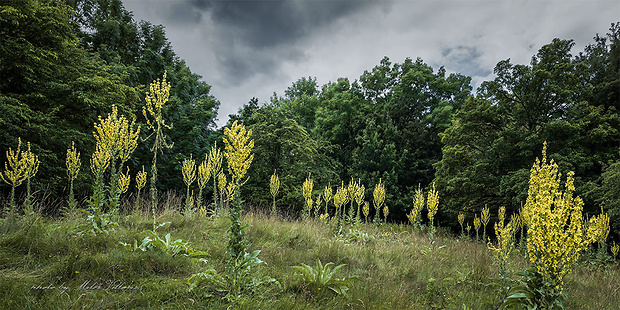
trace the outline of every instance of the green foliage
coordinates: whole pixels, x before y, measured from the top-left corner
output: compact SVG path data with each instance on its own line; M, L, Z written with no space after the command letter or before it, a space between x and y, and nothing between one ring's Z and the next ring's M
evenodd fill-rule
M260 250L256 250L250 253L244 252L243 256L235 260L234 265L227 265L225 273L220 273L212 268L200 273L194 274L187 280L191 291L202 285L207 285L212 291L222 295L230 302L238 301L244 294L253 293L257 291L261 286L269 284L274 284L279 286L279 282L271 277L258 278L250 272L259 265L264 264L258 257ZM215 296L209 293L208 297Z
M535 267L530 267L522 272L516 273L522 277L520 284L513 287L509 292L510 296L507 296L501 306L505 308L532 309L565 309L565 301L567 296L565 292L559 292L551 287L546 287L546 284L541 273L537 271Z
M454 218L459 211L477 213L487 204L491 206L506 206L509 211L516 210L525 199L527 192L528 168L543 141L555 141L548 149L562 170L572 170L580 177L576 182L576 191L584 199L586 212L595 212L596 189L602 170L603 164L618 157L617 147L620 136L618 129L620 118L616 99L594 99L593 89L600 87L602 76L609 73L599 67L601 61L608 61L616 42L618 27L613 27L610 42L603 44L600 38L583 53L576 57L571 54L574 41L556 39L539 49L529 65L513 64L508 60L499 61L493 72L498 76L492 81L484 82L475 97L467 99L460 110L455 114L451 125L441 134L443 158L436 164L436 181L450 216Z
M156 231L148 230L143 231L151 236L146 236L138 246L137 240L134 240L133 244L129 244L122 242L119 243L126 249L130 251L140 251L144 252L155 249L173 256L182 255L190 257L204 256L209 255L205 252L196 250L187 242L182 239L173 240L170 233L167 233L162 239ZM171 222L166 222L159 225L159 227L170 223Z
M294 275L312 286L314 290L329 289L340 295L346 296L348 291L351 287L352 283L351 280L359 280L359 277L355 276L347 276L340 278L336 278L335 276L338 271L347 264L341 264L337 266L331 267L335 265L332 261L324 265L320 261L317 257L316 264L316 268L302 263L301 266L292 266L292 268L299 272Z
M94 235L106 234L107 235L114 231L114 227L118 226L117 222L111 219L109 214L102 212L100 208L94 205L92 205L90 209L86 210L82 209L77 210L87 215L86 222L81 224L76 227L80 234L82 234L87 231Z

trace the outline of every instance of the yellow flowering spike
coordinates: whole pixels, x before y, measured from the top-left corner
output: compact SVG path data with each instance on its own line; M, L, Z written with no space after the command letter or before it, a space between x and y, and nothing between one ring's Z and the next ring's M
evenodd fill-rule
M145 99L147 104L143 108L143 114L147 120L147 124L151 129L156 130L159 125L163 125L164 127L171 128L171 126L167 126L162 118L162 106L169 100L170 83L166 81L167 72L165 72L161 81L158 79L154 81L150 84L149 91L147 91ZM153 117L153 121L149 120Z
M211 174L211 170L208 164L208 155L205 155L205 160L203 160L201 164L198 167L198 185L200 189L203 189L210 178Z
M23 152L22 153L22 157L25 165L26 179L29 179L35 176L38 171L39 163L38 156L33 154L31 151L30 141L27 144L27 150Z
M347 189L343 187L339 187L336 191L336 193L333 197L334 204L337 209L341 208L344 205L348 202L348 194Z
M475 231L476 231L477 238L478 240L478 232L481 225L481 223L480 219L476 214L473 222Z
M101 147L102 151L108 152L112 162L118 159L123 163L129 160L131 155L137 146L140 128L133 130L135 123L135 118L131 123L123 116L118 116L118 109L113 104L112 109L112 113L105 118L98 117L99 121L95 125L94 137L97 144Z
M421 221L421 212L423 208L425 203L425 199L423 193L419 183L418 187L415 192L413 199L413 207L410 212L407 216L412 225L416 226L420 225Z
M138 190L141 190L145 186L147 179L147 174L144 169L144 166L142 166L142 170L137 173L136 178L136 186Z
M320 208L322 201L322 196L323 195L319 194L316 199L315 201L315 205L314 206L315 212L317 212L321 209Z
M313 180L309 175L304 182L302 186L302 194L305 200L308 200L311 196L313 188L314 182L313 184Z
M433 182L431 189L428 194L427 199L427 201L428 217L432 227L434 224L433 225L434 218L438 210L439 199L438 194L438 193L435 188L435 184Z
M223 156L221 152L217 147L217 142L211 149L211 150L208 156L208 163L207 165L210 169L211 173L214 177L218 177L220 172L222 160Z
M130 159L131 155L135 150L137 146L140 130L139 125L134 131L133 129L135 125L135 119L132 120L130 125L125 118L120 118L123 120L121 124L119 135L119 143L118 147L119 149L119 157L122 163L126 162Z
M270 192L274 199L277 195L279 190L280 182L280 181L277 174L275 170L270 179Z
M224 173L220 173L218 176L218 187L221 192L224 192L226 188L227 182L226 175L225 177Z
M471 229L471 225L470 227L469 222L466 227L467 234L469 235Z
M332 198L332 190L331 186L327 186L324 188L323 195L324 199L327 204Z
M490 250L495 254L499 262L500 267L500 271L504 274L506 271L506 265L509 259L509 257L514 247L514 224L511 220L507 225L502 225L501 222L495 223L494 226L497 238L497 245L492 244L489 240L487 245Z
M26 178L26 168L25 162L23 159L23 155L20 149L21 147L21 138L18 138L18 146L15 152L10 147L6 154L9 163L5 162L5 171L2 173L0 173L0 177L6 183L15 187L19 186Z
M498 213L498 223L502 226L504 225L505 219L505 212L506 208L503 206L499 208Z
M196 169L195 162L192 158L192 157L191 153L189 159L185 159L182 166L182 171L184 183L189 187L190 187L192 183L196 180Z
M385 187L382 183L380 178L380 182L375 186L373 193L373 195L374 201L373 199L374 205L376 210L381 210L382 207L385 201L385 196L386 194Z
M574 172L568 173L564 192L560 191L560 176L557 165L552 161L546 162L546 142L543 147L543 161L537 159L531 170L527 200L523 210L523 219L528 228L527 243L529 259L543 276L544 280L550 283L561 292L563 284L563 278L570 270L573 264L578 258L589 242L586 233L582 214L583 202L579 197L573 197L574 187Z
M490 220L490 211L488 207L486 206L482 209L481 216L481 222L484 227L486 227L488 224Z
M306 201L306 207L308 211L311 211L313 208L313 200L312 198L308 198Z
M389 214L389 209L387 205L383 208L383 211L384 215L386 221Z
M463 226L465 218L465 215L463 213L459 213L459 215L457 217L459 223L461 227L461 234L465 233L464 232Z
M616 241L614 241L612 246L611 249L612 254L614 258L614 260L615 260L617 256L620 249L619 245L614 242Z
M106 150L98 143L95 148L95 152L91 155L91 165L90 167L91 171L96 178L102 177L110 163L110 153Z
M361 184L359 180L358 181L358 182L355 194L355 198L356 204L361 205L364 199L365 189L364 185Z
M131 177L129 173L129 169L127 166L127 170L126 173L121 173L119 180L119 188L121 193L126 193L129 187Z
M247 172L254 157L251 153L254 146L254 141L250 139L252 133L251 130L246 131L245 126L235 121L230 128L225 128L224 131L225 154L224 154L227 159L228 167L233 179L233 183L240 182Z
M0 177L3 181L12 186L11 191L9 205L12 209L16 207L15 202L15 188L28 178L29 169L28 164L29 159L24 157L24 152L21 152L21 138L18 138L18 146L15 152L10 148L6 153L7 155L8 162L9 163L5 162L5 171L2 173L0 173Z
M229 182L226 184L225 193L228 201L232 201L233 198L235 193L236 188L235 183Z
M67 149L66 165L67 169L67 175L70 181L75 180L79 172L81 165L80 154L76 149L73 141L72 140L72 145L70 149Z
M609 225L609 218L607 214L603 214L597 215L599 216L594 216L588 221L587 234L588 241L592 243L597 242L603 244L606 240L608 236L610 228Z
M369 203L370 202L366 201L365 200L364 205L362 210L365 217L366 219L369 215L370 209L369 204Z

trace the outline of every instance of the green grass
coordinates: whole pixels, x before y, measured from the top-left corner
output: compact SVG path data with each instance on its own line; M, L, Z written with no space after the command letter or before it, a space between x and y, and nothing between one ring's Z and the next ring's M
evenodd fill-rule
M255 309L463 309L464 304L470 309L495 309L503 296L493 284L499 274L490 252L484 244L453 236L439 229L432 245L425 233L413 231L410 225L358 226L357 238L333 237L328 224L314 221L303 222L273 218L256 213L246 213L242 220L252 225L247 231L246 241L251 244L247 251L261 249L259 257L267 263L253 270L257 277L269 276L278 280L282 286L269 285L238 300L231 308ZM210 298L207 289L190 290L186 280L193 274L210 267L222 272L228 258L226 253L228 220L224 217L215 221L198 217L188 218L179 214L171 203L157 215L157 223L172 222L157 232L170 233L174 239L182 238L197 250L208 251L207 264L180 255L173 257L166 253L154 251L126 251L119 242L139 242L148 235L142 232L153 227L152 214L124 215L117 218L119 225L109 236L78 235L74 229L85 220L82 214L59 218L9 216L0 221L0 309L100 309L104 308L207 309L226 309L232 305L221 298ZM617 264L594 265L581 262L569 277L566 285L569 309L616 309L620 301L620 271ZM353 282L347 296L341 296L330 290L318 290L295 275L293 267L302 263L314 266L318 258L324 263L346 264L335 276L340 277L355 275L361 279ZM515 251L509 266L513 272L528 266L523 252ZM110 286L110 280L125 289L101 289ZM88 286L98 289L79 289Z

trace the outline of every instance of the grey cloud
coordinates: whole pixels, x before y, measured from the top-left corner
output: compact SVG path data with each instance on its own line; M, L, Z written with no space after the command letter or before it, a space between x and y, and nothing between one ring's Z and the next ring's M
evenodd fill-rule
M315 30L367 7L382 3L375 1L326 0L283 0L261 1L241 1L237 0L223 1L189 0L193 8L210 13L211 19L219 26L228 28L236 33L244 43L253 48L268 48L280 45L293 43L310 34Z
M204 18L208 18L215 29L212 33L215 43L214 50L218 68L223 72L228 83L233 85L238 84L258 73L276 75L284 62L306 60L306 54L300 45L314 34L340 20L368 8L387 3L387 1L345 0L275 0L267 1L233 0L227 1L187 0L187 2L178 4L189 16L198 13ZM183 20L185 15L169 13L167 17Z
M477 47L471 46L458 45L453 47L446 47L441 50L442 59L444 62L444 66L451 69L469 76L487 76L492 73L492 68L487 68L480 65L480 61L483 56L483 54Z

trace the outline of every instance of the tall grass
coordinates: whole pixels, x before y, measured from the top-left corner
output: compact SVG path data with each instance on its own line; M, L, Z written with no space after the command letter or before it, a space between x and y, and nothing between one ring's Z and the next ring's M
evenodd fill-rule
M261 249L261 258L268 264L255 270L257 277L268 276L275 278L282 284L280 288L271 286L256 294L240 299L234 307L242 309L303 309L310 308L333 309L463 309L464 304L470 309L495 309L502 297L493 284L500 270L487 246L464 237L458 238L438 227L432 244L425 232L421 232L408 225L385 224L381 226L360 224L339 236L334 236L329 223L316 220L299 221L268 215L270 210L245 210L241 220L252 225L247 231L248 251ZM12 215L0 220L0 309L42 308L62 309L87 308L227 309L232 305L218 298L209 297L206 291L190 291L186 281L190 276L205 269L203 264L184 256L172 256L159 251L134 252L125 250L119 243L143 239L146 235L143 231L152 228L154 219L147 201L138 206L141 211L117 216L118 227L112 235L77 235L74 228L84 221L82 214L70 214L63 218ZM170 192L160 199L161 207L155 215L156 223L171 222L162 232L184 240L196 249L208 252L207 266L222 271L229 257L227 253L229 219L221 217L214 221L205 217L180 215L184 197ZM570 309L616 309L620 303L619 280L620 271L616 263L594 266L584 259L567 278L566 289L570 297L566 306ZM353 283L347 298L330 291L318 291L297 277L291 267L303 264L314 265L318 258L324 263L347 264L338 273L343 276L356 275L362 280ZM528 265L525 253L517 248L510 255L507 261L510 270L521 270ZM109 285L107 281L115 281L126 288L90 289L83 288ZM133 201L125 200L122 205L133 206Z

